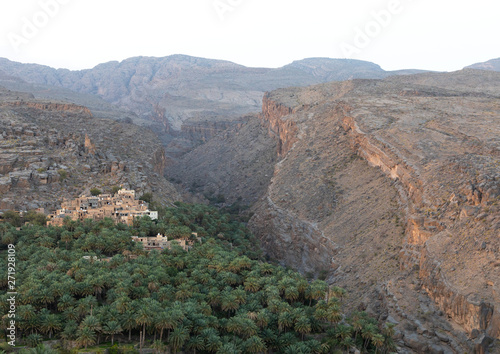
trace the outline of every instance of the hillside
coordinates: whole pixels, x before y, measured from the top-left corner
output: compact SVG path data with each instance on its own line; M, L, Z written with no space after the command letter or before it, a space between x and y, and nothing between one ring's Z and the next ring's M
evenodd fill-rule
M23 210L42 208L53 210L59 205L63 198L72 198L93 187L107 190L114 186L122 185L128 188L136 189L139 193L154 192L161 201L174 201L180 198L174 186L165 180L162 175L166 161L163 148L157 137L148 129L94 116L88 108L63 101L37 100L30 94L12 91L0 88L0 189L1 193L0 210L12 209Z
M453 73L411 75L378 80L356 80L272 91L264 97L260 123L267 130L263 133L276 141L276 161L264 160L257 172L273 170L269 184L254 207L250 227L258 236L269 255L306 273L329 274L330 281L347 289L352 303L397 323L400 342L415 352L487 351L489 344L500 337L498 256L500 229L499 189L500 113L500 73L466 70ZM209 161L228 156L224 150L238 157L254 139L244 131L260 125L255 117L223 143L215 139L180 159L184 176L199 173L199 167L190 161ZM210 181L232 181L231 176L240 174L239 169L221 170L219 165L212 169L208 164L203 168ZM219 183L220 189L233 191L227 199L248 198L243 192ZM266 180L245 180L254 188Z
M493 59L485 62L479 63L474 64L466 67L466 68L482 70L499 71L500 71L500 58L496 58L498 59Z
M500 241L500 72L467 68L453 73L385 72L374 63L318 58L301 60L278 69L248 68L228 62L180 56L164 58L134 58L100 65L93 69L75 72L0 60L0 82L28 93L2 90L3 151L1 167L2 209L50 206L50 196L73 196L97 184L107 189L119 183L142 192L152 191L165 201L181 198L175 188L181 189L184 200L209 200L227 208L247 207L248 226L259 239L268 257L312 277L320 277L349 291L348 312L360 309L396 325L396 339L403 352L433 353L498 352L500 335L499 259ZM177 187L161 178L162 171ZM20 192L22 204L16 204Z

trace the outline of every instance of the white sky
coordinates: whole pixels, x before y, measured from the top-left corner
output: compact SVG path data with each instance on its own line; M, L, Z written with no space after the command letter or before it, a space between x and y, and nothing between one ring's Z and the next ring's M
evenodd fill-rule
M375 62L387 70L410 68L449 71L458 70L467 65L500 57L500 2L493 0L477 0L473 2L458 0L197 0L0 0L0 56L16 61L36 63L72 69L91 68L99 63L136 56L163 56L181 54L227 60L248 66L278 67L308 57L354 58ZM393 14L375 19L374 12L387 14L390 9ZM220 8L218 13L215 8L216 3L227 8Z

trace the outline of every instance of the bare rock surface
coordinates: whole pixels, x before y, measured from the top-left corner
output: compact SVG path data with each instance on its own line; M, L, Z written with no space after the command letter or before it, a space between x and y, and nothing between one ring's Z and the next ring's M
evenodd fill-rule
M498 353L500 299L498 295L499 279L500 213L500 139L500 73L466 69L460 72L441 74L422 74L378 80L353 80L301 88L280 89L264 95L260 120L266 136L274 139L276 160L262 161L261 170L274 170L267 186L252 209L255 214L249 224L270 256L305 273L328 275L328 281L347 288L350 309L363 308L374 315L397 324L399 352L440 353ZM218 156L214 151L232 151L225 163L205 164L203 169L213 182L224 177L228 181L241 172L230 162L249 145L249 135L237 133L257 124L250 120L229 136L222 138L204 154L203 147L193 150L190 160L183 160L183 176L197 170L194 166L206 156ZM244 193L228 187L232 199ZM204 190L203 180L197 189Z

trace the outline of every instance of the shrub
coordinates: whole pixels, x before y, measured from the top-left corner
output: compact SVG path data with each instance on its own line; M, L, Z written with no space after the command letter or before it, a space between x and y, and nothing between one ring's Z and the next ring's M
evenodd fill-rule
M148 203L151 203L153 198L153 197L152 193L144 193L139 199L144 201Z
M68 174L67 176L67 171L63 169L59 169L58 171L60 178L61 181L63 181L67 178Z
M90 192L92 196L96 196L102 194L102 191L100 189L96 188L92 188L90 191Z

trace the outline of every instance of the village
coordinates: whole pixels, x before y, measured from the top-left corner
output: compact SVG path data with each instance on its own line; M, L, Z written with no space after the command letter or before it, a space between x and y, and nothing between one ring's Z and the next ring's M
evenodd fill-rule
M115 195L107 194L101 194L94 196L87 196L83 195L78 198L61 203L61 209L58 209L55 213L48 215L47 226L62 226L65 218L68 217L74 221L78 220L83 221L84 219L101 220L105 218L110 218L116 223L122 223L131 226L135 218L139 217L148 216L153 220L158 219L158 212L149 210L149 206L147 202L136 199L136 194L134 190L121 189Z
M101 194L94 196L87 196L83 195L76 199L64 201L61 206L55 213L48 215L47 226L62 226L65 218L69 217L72 221L90 219L97 221L107 218L111 219L116 223L122 223L132 227L135 218L147 216L154 220L158 220L158 212L149 210L149 204L142 200L136 199L136 194L134 190L121 189L115 194ZM148 237L132 236L132 241L142 243L144 250L148 251L155 250L171 249L175 245L180 246L183 250L188 251L196 240L201 241L196 233L192 233L191 238L169 240L166 235L157 234L156 236Z

